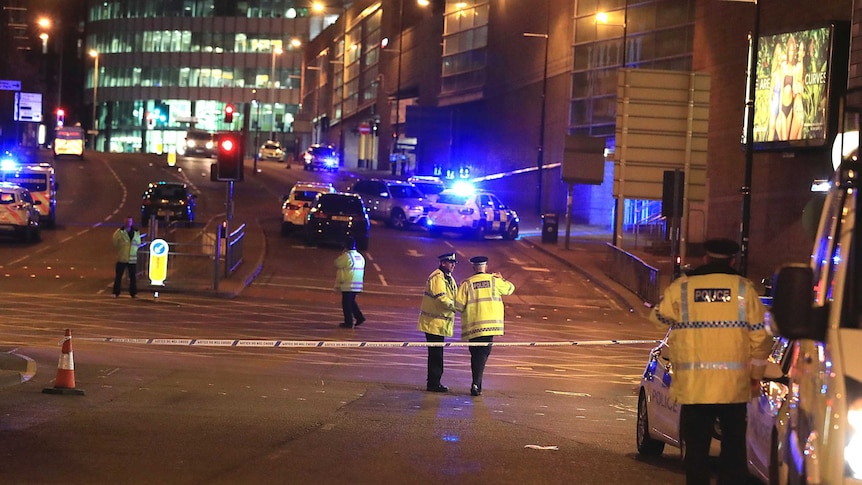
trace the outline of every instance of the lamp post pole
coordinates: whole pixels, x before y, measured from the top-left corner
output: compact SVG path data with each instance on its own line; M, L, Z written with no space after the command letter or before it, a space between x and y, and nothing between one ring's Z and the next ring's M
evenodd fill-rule
M751 186L752 182L755 105L755 94L757 77L756 68L759 32L760 2L755 2L755 20L750 39L748 69L748 81L746 105L745 158L744 183L741 190L743 196L740 232L740 253L738 270L741 275L746 276L748 267L749 243L751 210Z
M395 168L393 171L393 176L397 170L397 166L401 155L398 146L400 122L401 71L402 65L403 42L404 0L399 0L399 8L398 45L398 55L396 81L395 104L395 121L393 129L393 153L395 153ZM402 164L401 171L405 172L403 165L404 161L402 160Z
M93 150L96 150L96 145L98 133L97 118L97 103L98 87L99 65L99 53L95 50L90 50L89 55L94 58L94 79L92 121L91 127L93 134L93 141L92 146Z
M543 208L543 189L544 144L545 134L546 110L548 68L549 34L524 33L524 37L535 37L544 39L544 59L542 83L540 116L539 131L539 141L537 153L537 213L541 215ZM547 16L550 17L550 11ZM547 25L549 27L549 20Z
M271 64L270 87L270 98L272 103L271 114L271 123L270 140L274 140L275 120L275 108L276 104L275 89L275 68L276 56L281 54L283 52L281 47L274 47L272 51Z

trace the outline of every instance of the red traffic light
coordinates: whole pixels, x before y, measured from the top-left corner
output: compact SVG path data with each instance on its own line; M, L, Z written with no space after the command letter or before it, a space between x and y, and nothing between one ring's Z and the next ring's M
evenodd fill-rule
M58 117L62 117L66 114L65 113L64 109L61 108L57 110L57 115Z
M220 142L221 148L223 152L229 153L233 151L235 147L235 143L233 139L229 138L225 138Z
M234 106L231 104L227 104L224 109L224 122L229 123L233 122Z

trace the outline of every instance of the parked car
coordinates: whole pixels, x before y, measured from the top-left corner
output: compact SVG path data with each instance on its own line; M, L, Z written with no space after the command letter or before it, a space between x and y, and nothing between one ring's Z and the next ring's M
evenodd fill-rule
M636 446L638 454L644 456L659 456L667 445L680 449L681 457L684 449L680 434L680 405L671 396L669 391L673 381L673 366L670 359L666 336L659 345L651 350L641 381L638 398L636 433ZM749 472L765 483L779 483L770 481L770 474L778 474L770 468L776 464L777 445L783 433L780 417L788 390L786 384L786 370L789 362L788 343L787 339L775 339L772 353L768 360L766 373L761 383L759 395L748 403L748 422L746 440ZM714 440L721 440L720 428L716 422Z
M439 177L433 176L411 176L407 181L417 187L424 195L429 200L435 200L437 195L447 188L444 183Z
M307 182L299 181L293 187L288 195L283 198L282 211L282 218L281 235L287 235L298 227L304 226L306 222L306 217L310 209L311 203L318 193L331 193L336 191L331 183L315 182Z
M317 170L326 170L332 172L337 172L339 165L339 161L338 154L334 147L315 144L310 147L303 155L304 163L304 170L312 171Z
M426 215L428 205L421 191L412 184L403 181L376 179L358 180L353 186L351 191L359 195L363 200L371 218L385 221L388 225L400 229L405 229L408 225L419 223Z
M792 341L785 338L779 338L775 340L772 352L767 361L767 366L764 378L761 382L759 395L747 403L746 451L749 472L765 484L774 485L787 483L787 469L782 465L781 448L786 435L787 414L789 404L787 398L789 390L787 375L790 369L792 353Z
M141 223L143 227L147 227L151 216L170 221L184 221L190 228L195 220L195 198L185 183L160 181L149 184L142 196L141 209Z
M41 202L33 199L29 190L22 186L6 182L0 182L0 233L10 232L19 239L30 242L40 241L41 237L41 229L39 223L40 218L37 207Z
M258 156L260 160L272 160L280 162L283 162L285 154L279 142L268 140L260 147Z
M516 211L503 204L493 193L483 191L448 189L442 192L437 196L437 200L432 203L427 216L426 225L432 237L438 237L445 232L456 232L466 236L472 236L478 239L483 239L489 234L500 234L504 239L513 240L519 236L519 218Z
M355 240L357 249L367 250L369 241L370 224L367 212L361 198L356 194L333 192L335 193L321 193L315 196L306 218L304 235L307 244L320 244L324 243L341 245L346 238L351 237Z
M186 133L185 142L179 151L179 155L190 156L216 157L217 153L217 144L215 135L208 132L195 130L191 130Z

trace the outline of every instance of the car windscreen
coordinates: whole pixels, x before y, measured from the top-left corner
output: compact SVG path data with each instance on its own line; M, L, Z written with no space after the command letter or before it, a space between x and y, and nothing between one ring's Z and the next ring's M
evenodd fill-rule
M309 151L312 155L320 157L325 157L330 158L336 155L334 150L330 148L326 147L312 147Z
M436 203L445 204L458 205L462 205L466 204L468 197L467 195L451 194L441 193Z
M325 213L352 214L361 214L363 211L363 206L361 200L355 197L333 196L335 197L322 197L320 200L320 208Z
M195 140L213 140L213 135L209 133L205 132L188 132L186 135L186 139L190 140L194 139Z
M298 201L311 201L321 192L310 190L303 191L294 191L294 199Z
M438 194L444 190L445 186L441 184L431 183L425 183L421 182L417 183L413 182L415 186L426 195L433 195Z
M274 150L279 148L279 146L275 144L265 144L263 149L267 149Z
M411 185L390 185L389 188L391 193L393 197L398 199L411 198L422 198L423 194L415 187Z
M4 181L10 182L24 187L31 191L40 192L47 190L48 186L47 178L48 178L46 174L33 174L17 173L15 174L9 174L4 177L0 177Z
M184 189L180 187L156 187L153 191L153 198L157 199L178 200L182 200L186 198L186 194Z

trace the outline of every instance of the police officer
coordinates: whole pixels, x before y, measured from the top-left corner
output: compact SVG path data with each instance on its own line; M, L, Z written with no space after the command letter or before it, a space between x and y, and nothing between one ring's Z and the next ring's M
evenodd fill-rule
M423 298L421 304L418 325L418 329L425 333L427 342L442 343L448 337L453 336L454 318L454 302L457 285L452 273L456 263L456 253L438 255L439 267L431 273L426 282ZM444 368L443 351L443 346L428 346L427 363L427 392L447 392L448 388L440 383Z
M336 275L335 290L342 292L342 306L344 321L339 325L344 328L354 328L354 316L356 320L355 325L359 326L366 320L356 302L356 296L363 288L365 261L364 257L356 249L355 240L351 238L346 238L343 244L344 251L336 259L334 263L337 270Z
M665 290L662 300L651 312L651 320L661 328L671 327L668 342L674 373L670 394L681 404L680 433L686 447L685 464L687 485L710 484L708 463L709 449L715 422L719 422L722 436L718 484L737 484L746 482L746 404L762 377L772 343L764 325L765 310L751 281L737 274L731 266L732 259L739 250L739 245L730 239L712 239L704 242L705 256L703 265L676 280Z
M504 335L504 309L502 297L510 295L514 292L514 285L497 273L490 274L486 272L488 258L484 256L477 256L470 259L475 274L462 282L456 294L455 307L461 314L461 338L470 342L488 343L488 345L470 346L472 381L470 394L478 397L482 391L482 381L485 365L491 352L491 344L494 335Z
M141 245L141 235L137 228L134 227L134 217L127 217L126 226L116 229L112 236L112 243L116 251L115 278L112 293L114 298L119 297L121 290L121 286L123 274L127 272L129 280L129 293L132 298L136 298L137 289L136 282L136 267L138 250Z

